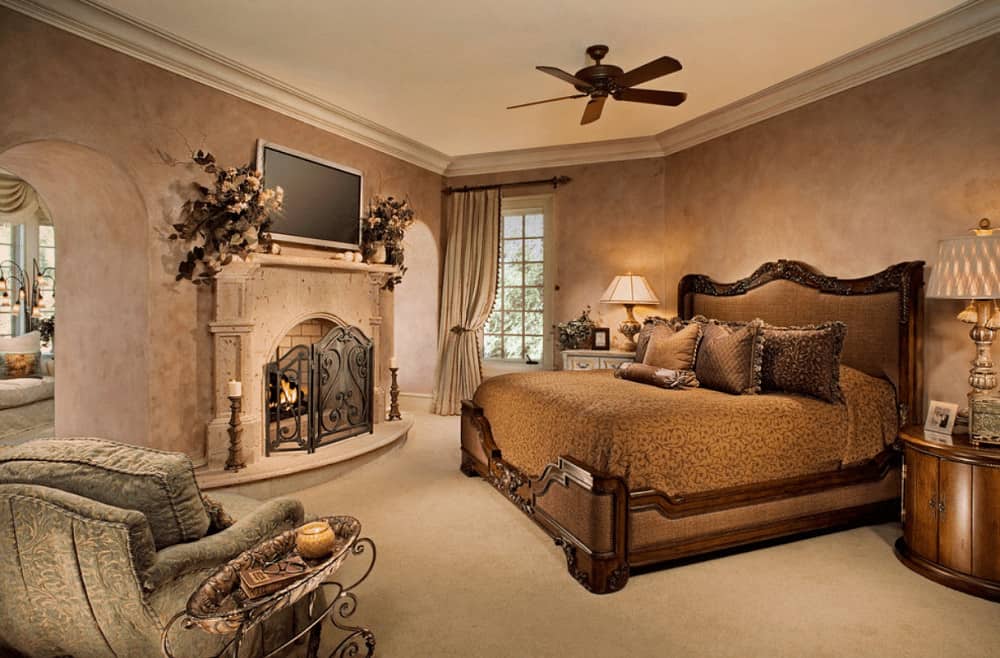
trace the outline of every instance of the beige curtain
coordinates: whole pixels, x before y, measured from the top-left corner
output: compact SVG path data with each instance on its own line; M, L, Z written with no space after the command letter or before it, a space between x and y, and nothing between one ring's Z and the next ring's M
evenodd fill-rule
M33 217L43 220L46 216L35 191L31 186L21 179L8 174L0 173L0 221L15 223L28 223Z
M482 380L481 353L478 337L489 316L494 302L498 271L501 196L499 188L452 193L445 226L446 249L439 332L439 353L433 409L439 415L461 414L461 401L471 397Z

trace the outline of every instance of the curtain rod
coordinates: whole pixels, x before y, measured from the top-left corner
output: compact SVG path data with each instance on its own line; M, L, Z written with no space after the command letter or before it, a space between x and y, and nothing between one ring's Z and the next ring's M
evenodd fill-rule
M542 179L518 182L487 185L456 187L447 187L442 190L444 194L449 195L455 192L464 192L476 190L493 189L501 189L507 187L531 186L545 184L550 184L555 188L562 184L566 184L570 182L572 178L565 176L556 176L549 179Z

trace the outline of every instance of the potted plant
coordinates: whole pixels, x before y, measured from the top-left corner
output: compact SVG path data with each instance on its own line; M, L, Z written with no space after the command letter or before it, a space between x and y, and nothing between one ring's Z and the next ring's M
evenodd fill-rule
M168 238L195 244L178 267L177 281L186 279L196 284L208 284L216 277L219 271L236 257L243 258L254 252L270 252L272 245L270 229L274 217L281 211L283 196L282 187L264 188L262 184L262 174L251 166L220 168L211 153L199 150L193 156L192 161L214 177L213 188L194 183L198 198L186 201L182 207L181 221L173 226L174 232Z
M578 318L557 325L559 342L561 350L578 349L586 349L592 347L593 333L596 324L589 316L591 309L588 305Z
M368 216L364 221L362 239L365 261L372 263L388 263L396 266L397 271L387 282L385 287L390 290L400 283L407 269L404 264L403 240L406 230L415 222L415 213L407 200L375 195L369 203Z

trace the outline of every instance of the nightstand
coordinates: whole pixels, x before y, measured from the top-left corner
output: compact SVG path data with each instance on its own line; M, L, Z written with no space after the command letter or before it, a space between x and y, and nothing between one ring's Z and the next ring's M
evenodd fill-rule
M563 370L587 370L616 368L622 363L634 361L635 352L596 350L578 350L562 350Z
M980 597L1000 601L1000 449L972 447L966 434L945 435L940 439L916 426L907 426L900 433L904 448L903 505L903 536L895 544L896 556L908 567L920 574L942 584Z

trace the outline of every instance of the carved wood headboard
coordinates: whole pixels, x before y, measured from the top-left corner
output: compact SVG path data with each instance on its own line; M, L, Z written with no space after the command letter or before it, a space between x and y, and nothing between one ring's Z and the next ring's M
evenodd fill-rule
M731 283L719 283L704 275L688 274L680 280L678 291L678 315L686 320L698 314L725 320L749 320L758 317L773 325L806 325L839 319L848 325L842 359L843 363L872 375L886 378L896 386L901 423L921 423L923 414L923 305L922 294L924 261L912 261L899 263L872 275L855 279L843 279L827 276L799 261L780 260L763 264L750 276Z

